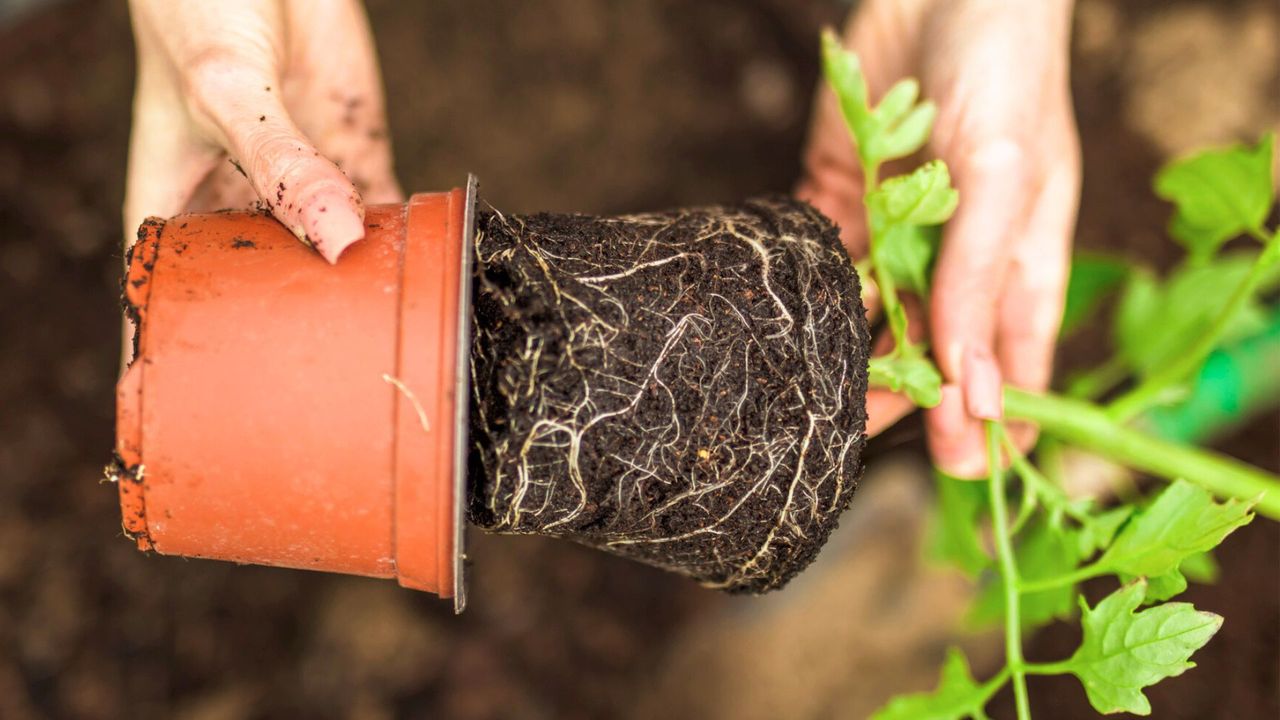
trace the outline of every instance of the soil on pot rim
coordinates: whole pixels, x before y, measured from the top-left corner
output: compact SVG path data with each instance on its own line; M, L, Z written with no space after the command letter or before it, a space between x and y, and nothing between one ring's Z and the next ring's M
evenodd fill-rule
M775 197L741 204L606 218L577 215L480 213L475 241L474 326L470 519L494 532L560 536L690 576L706 585L734 591L761 592L780 587L813 559L849 502L861 471L869 339L858 279L830 221L805 203Z

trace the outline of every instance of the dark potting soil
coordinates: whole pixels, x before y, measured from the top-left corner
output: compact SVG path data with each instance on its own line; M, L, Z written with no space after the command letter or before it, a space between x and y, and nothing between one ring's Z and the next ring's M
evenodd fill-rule
M744 593L778 589L813 559L849 502L861 472L869 338L857 277L830 221L806 204L781 197L739 204L609 218L546 214L515 216L483 211L476 223L470 519L491 532L560 536L690 576L706 585Z

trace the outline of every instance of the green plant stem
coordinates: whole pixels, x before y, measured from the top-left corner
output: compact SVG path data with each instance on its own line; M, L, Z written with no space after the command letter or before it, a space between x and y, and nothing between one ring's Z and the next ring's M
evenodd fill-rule
M900 302L897 296L896 287L891 276L881 269L881 265L873 263L873 269L880 292L882 307L895 341L895 346L889 355L895 355L908 345L907 330L903 321L903 316L898 310Z
M1040 675L1052 675L1063 674L1071 671L1071 667L1070 663L1066 661L1061 662L1047 663L1026 663L1023 668L1027 674Z
M864 191L863 195L864 199L872 194L878 186L878 177L879 163L861 157L861 150L859 150L860 158L860 163L864 179Z
M1008 523L1002 462L1001 442L1003 428L997 421L986 421L987 454L989 466L989 498L995 544L1005 599L1005 622L1006 662L1013 685L1018 720L1030 720L1030 708L1025 679L1021 641L1019 578Z
M1086 580L1105 574L1107 570L1097 563L1092 564L1081 567L1067 574L1027 581L1019 583L1019 591L1024 594L1039 592L1069 585L1075 585Z
M1011 672L1007 664L1002 670L986 682L981 687L981 697L980 706L985 706L990 699L1010 678Z
M878 245L878 229L874 223L868 222L868 230L870 234L868 259L878 287L884 318L886 318L895 341L894 348L889 355L895 355L909 344L903 316L899 311L900 302L895 283L889 273L883 271L880 264L874 261L875 251ZM871 215L870 207L866 205L866 199L872 196L878 187L878 177L879 163L869 162L864 159L861 164L864 178L864 206L870 219Z
M1021 488L1021 502L1019 510L1014 522L1009 531L1012 536L1016 536L1030 520L1038 506L1038 497L1036 492L1024 481Z
M1012 467L1026 485L1040 497L1051 510L1065 514L1082 523L1089 519L1088 513L1073 505L1063 489L1046 477L1026 459L1014 444L1005 436L1005 448L1010 458Z
M1279 227L1274 235L1268 235L1266 229L1256 227L1254 228L1249 228L1246 233L1266 246L1270 243L1280 241L1280 229Z
M1006 414L1012 418L1031 421L1047 434L1132 468L1169 479L1181 478L1199 484L1219 496L1257 502L1257 510L1269 518L1280 519L1280 478L1261 469L1211 451L1171 443L1118 423L1104 411L1088 403L1049 394L1039 395L1007 386L1004 392Z
M1249 273L1235 290L1223 311L1216 317L1213 323L1190 348L1146 379L1136 387L1115 400L1107 409L1112 418L1122 422L1131 419L1150 407L1163 392L1174 384L1184 381L1196 371L1219 343L1235 317L1254 295L1270 264L1275 258L1279 242L1255 229L1252 233L1266 244L1264 249L1254 261Z

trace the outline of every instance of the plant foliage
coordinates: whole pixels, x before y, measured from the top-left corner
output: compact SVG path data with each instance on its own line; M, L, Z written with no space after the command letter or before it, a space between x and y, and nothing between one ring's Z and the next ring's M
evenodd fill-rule
M1188 658L1214 636L1223 619L1182 602L1166 602L1186 589L1189 579L1211 583L1217 574L1210 551L1253 517L1256 498L1239 494L1221 501L1202 486L1179 478L1150 498L1134 497L1109 505L1069 499L1058 483L1010 445L1001 446L1003 428L989 423L991 459L1003 449L1012 457L1018 512L1005 511L1004 471L995 469L986 485L937 475L937 509L931 525L930 555L981 583L968 619L976 626L1004 624L1007 650L1006 666L985 682L976 681L959 649L948 653L936 691L895 697L875 715L878 720L984 718L984 706L1000 687L1013 683L1019 719L1031 717L1025 681L1028 675L1074 674L1098 713L1151 713L1143 689L1195 666ZM1155 192L1174 205L1169 234L1187 249L1187 260L1166 277L1116 258L1082 254L1073 265L1062 332L1067 333L1094 317L1108 296L1119 296L1112 321L1116 355L1080 383L1082 397L1100 397L1126 381L1132 388L1089 417L1120 426L1143 412L1184 395L1205 358L1220 344L1256 331L1266 313L1258 292L1280 281L1280 232L1266 226L1276 194L1271 177L1275 138L1268 134L1257 144L1207 150L1171 162L1155 178ZM865 180L870 270L879 288L894 346L888 354L871 359L870 384L906 393L920 407L937 404L941 380L924 343L910 340L899 291L927 297L941 227L962 201L943 162L931 161L900 177L879 178L884 161L910 156L925 145L936 113L932 104L920 101L917 82L903 79L873 105L858 59L829 32L823 38L824 69L856 145ZM1070 658L1045 664L1022 659L1021 633L1078 613L1083 630L1081 645ZM1114 577L1119 587L1091 608L1079 591L1081 581L1099 577ZM1263 249L1221 251L1226 242L1243 236L1260 242ZM1274 477L1244 485L1280 492Z

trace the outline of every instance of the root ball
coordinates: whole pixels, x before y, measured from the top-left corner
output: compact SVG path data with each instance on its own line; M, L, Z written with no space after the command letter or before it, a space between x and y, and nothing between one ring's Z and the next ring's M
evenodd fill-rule
M857 277L830 221L805 203L775 197L740 204L606 218L575 215L481 213L477 221L469 519L491 532L560 536L693 577L705 585L740 592L762 592L782 586L813 559L849 502L861 472L870 341Z

